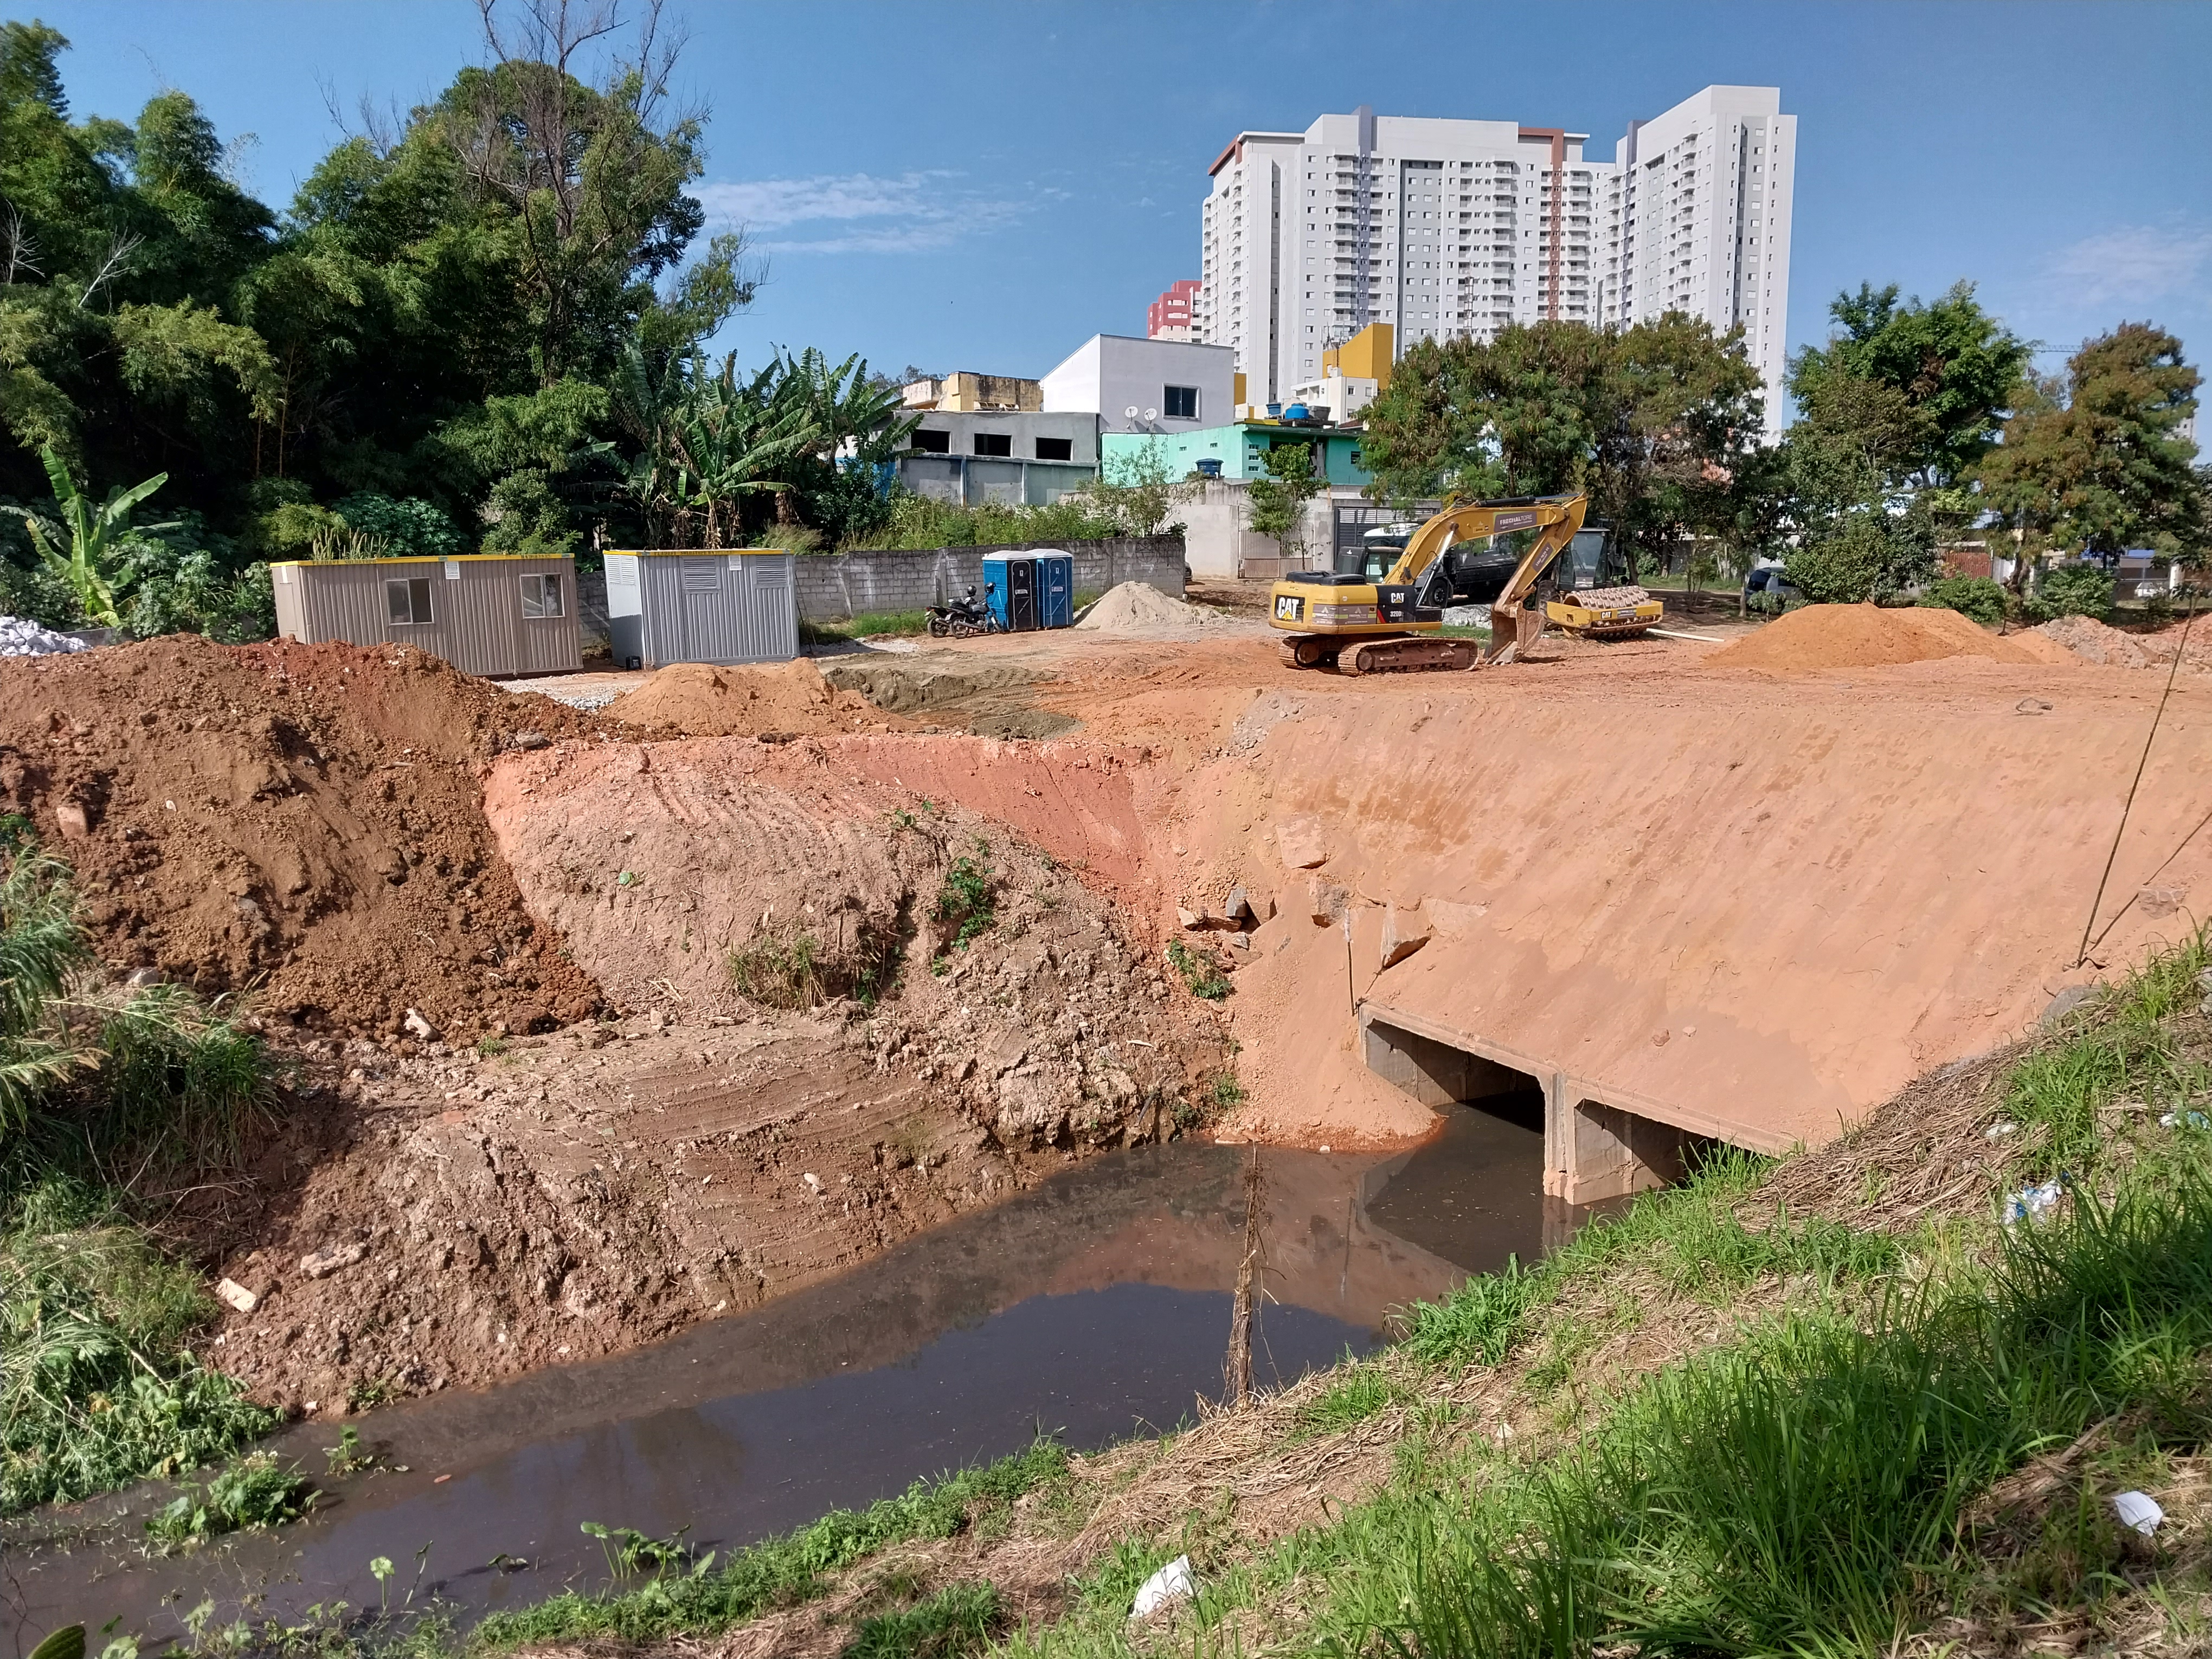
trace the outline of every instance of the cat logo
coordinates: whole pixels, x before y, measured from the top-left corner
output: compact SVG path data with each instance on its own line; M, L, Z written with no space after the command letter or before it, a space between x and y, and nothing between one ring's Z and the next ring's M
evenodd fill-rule
M1275 599L1274 619L1278 622L1297 623L1303 618L1304 599L1297 594L1279 594Z

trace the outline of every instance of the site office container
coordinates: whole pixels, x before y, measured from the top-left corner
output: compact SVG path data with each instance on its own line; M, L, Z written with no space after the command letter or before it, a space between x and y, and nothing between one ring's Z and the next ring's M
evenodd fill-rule
M722 665L789 660L799 655L798 617L792 553L774 549L733 551L656 550L607 553L605 556L611 646L617 665L651 668L685 662Z
M278 633L309 644L340 640L358 645L407 644L436 654L466 672L499 679L578 671L581 664L574 559L567 556L465 555L449 557L284 562L271 566Z
M989 556L981 561L986 586L985 603L1004 628L1012 631L1069 627L1073 624L1073 556L1060 551L1043 550Z

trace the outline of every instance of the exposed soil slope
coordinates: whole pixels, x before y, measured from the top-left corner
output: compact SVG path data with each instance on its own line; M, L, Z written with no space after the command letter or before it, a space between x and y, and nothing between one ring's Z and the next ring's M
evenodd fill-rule
M409 1007L456 1038L580 1018L599 1006L599 990L532 920L486 828L480 805L480 769L514 744L604 733L605 724L541 697L511 695L414 649L276 644L225 648L186 635L83 653L0 661L0 811L22 812L76 869L98 950L116 968L156 966L210 993L252 988L260 1007L324 1030L397 1032Z
M1988 632L1959 612L1939 607L1886 608L1860 605L1809 606L1787 613L1751 635L1704 657L1706 667L1753 668L1778 672L1883 666L1963 656L1985 658L1997 662L2070 664L2071 657L2032 633L2002 636Z

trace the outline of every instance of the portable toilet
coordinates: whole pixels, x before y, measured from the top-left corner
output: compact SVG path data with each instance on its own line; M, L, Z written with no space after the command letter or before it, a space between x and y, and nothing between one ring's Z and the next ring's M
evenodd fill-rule
M611 644L617 665L655 668L679 661L722 665L791 660L799 653L793 554L773 549L733 551L647 550L605 555Z
M988 556L981 561L988 608L1007 631L1024 631L1073 626L1073 556L1054 549Z

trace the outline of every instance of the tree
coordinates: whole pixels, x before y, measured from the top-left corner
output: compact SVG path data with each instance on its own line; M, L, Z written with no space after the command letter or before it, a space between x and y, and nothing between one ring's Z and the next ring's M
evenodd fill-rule
M96 508L78 488L61 459L50 447L41 455L59 514L58 524L17 506L0 508L23 520L39 557L73 590L88 620L100 626L121 626L117 599L129 580L118 566L118 551L131 532L132 509L168 482L167 474L157 475L130 488L112 489L105 501ZM173 524L147 528L173 528Z
M1176 509L1194 498L1200 486L1174 475L1164 446L1158 437L1149 437L1132 450L1103 455L1097 476L1079 487L1081 497L1097 513L1119 526L1123 532L1142 538L1164 532Z
M1323 480L1316 476L1316 444L1305 440L1284 438L1274 441L1262 459L1267 476L1252 481L1248 487L1250 526L1255 532L1275 538L1283 558L1294 562L1303 560L1306 545L1302 534L1306 504L1323 486Z
M1790 365L1789 387L1802 408L1814 401L1824 384L1839 379L1863 380L1895 389L1913 415L1914 441L1903 459L1903 472L1916 488L1950 485L1966 477L1991 446L2019 390L2029 361L2030 347L1980 307L1972 283L1960 281L1932 304L1913 298L1900 304L1895 283L1879 289L1863 283L1856 294L1839 294L1829 308L1838 327L1824 347L1808 347Z
M1673 313L1621 331L1599 331L1580 323L1552 321L1504 328L1491 341L1418 342L1396 368L1390 386L1367 408L1364 457L1376 482L1370 492L1406 506L1431 496L1486 497L1588 491L1595 520L1613 525L1632 572L1644 550L1656 552L1685 533L1724 534L1736 526L1745 483L1764 475L1751 466L1763 420L1759 378L1735 336L1717 336L1706 323Z
M2045 382L2024 403L1978 471L1991 505L2017 527L2045 532L2058 544L2109 556L2130 545L2148 545L2172 556L2197 558L2207 546L2206 492L2181 428L2197 410L2198 371L2185 363L2179 339L2148 323L2124 323L2113 332L2087 342L2069 361L2063 382Z
M1858 603L1898 592L1934 575L1936 526L1908 490L1910 471L1926 450L1930 419L1905 390L1877 379L1839 374L1820 376L1808 386L1802 414L1781 446L1779 480L1786 489L1788 524L1796 541L1787 560L1792 581L1818 603Z

